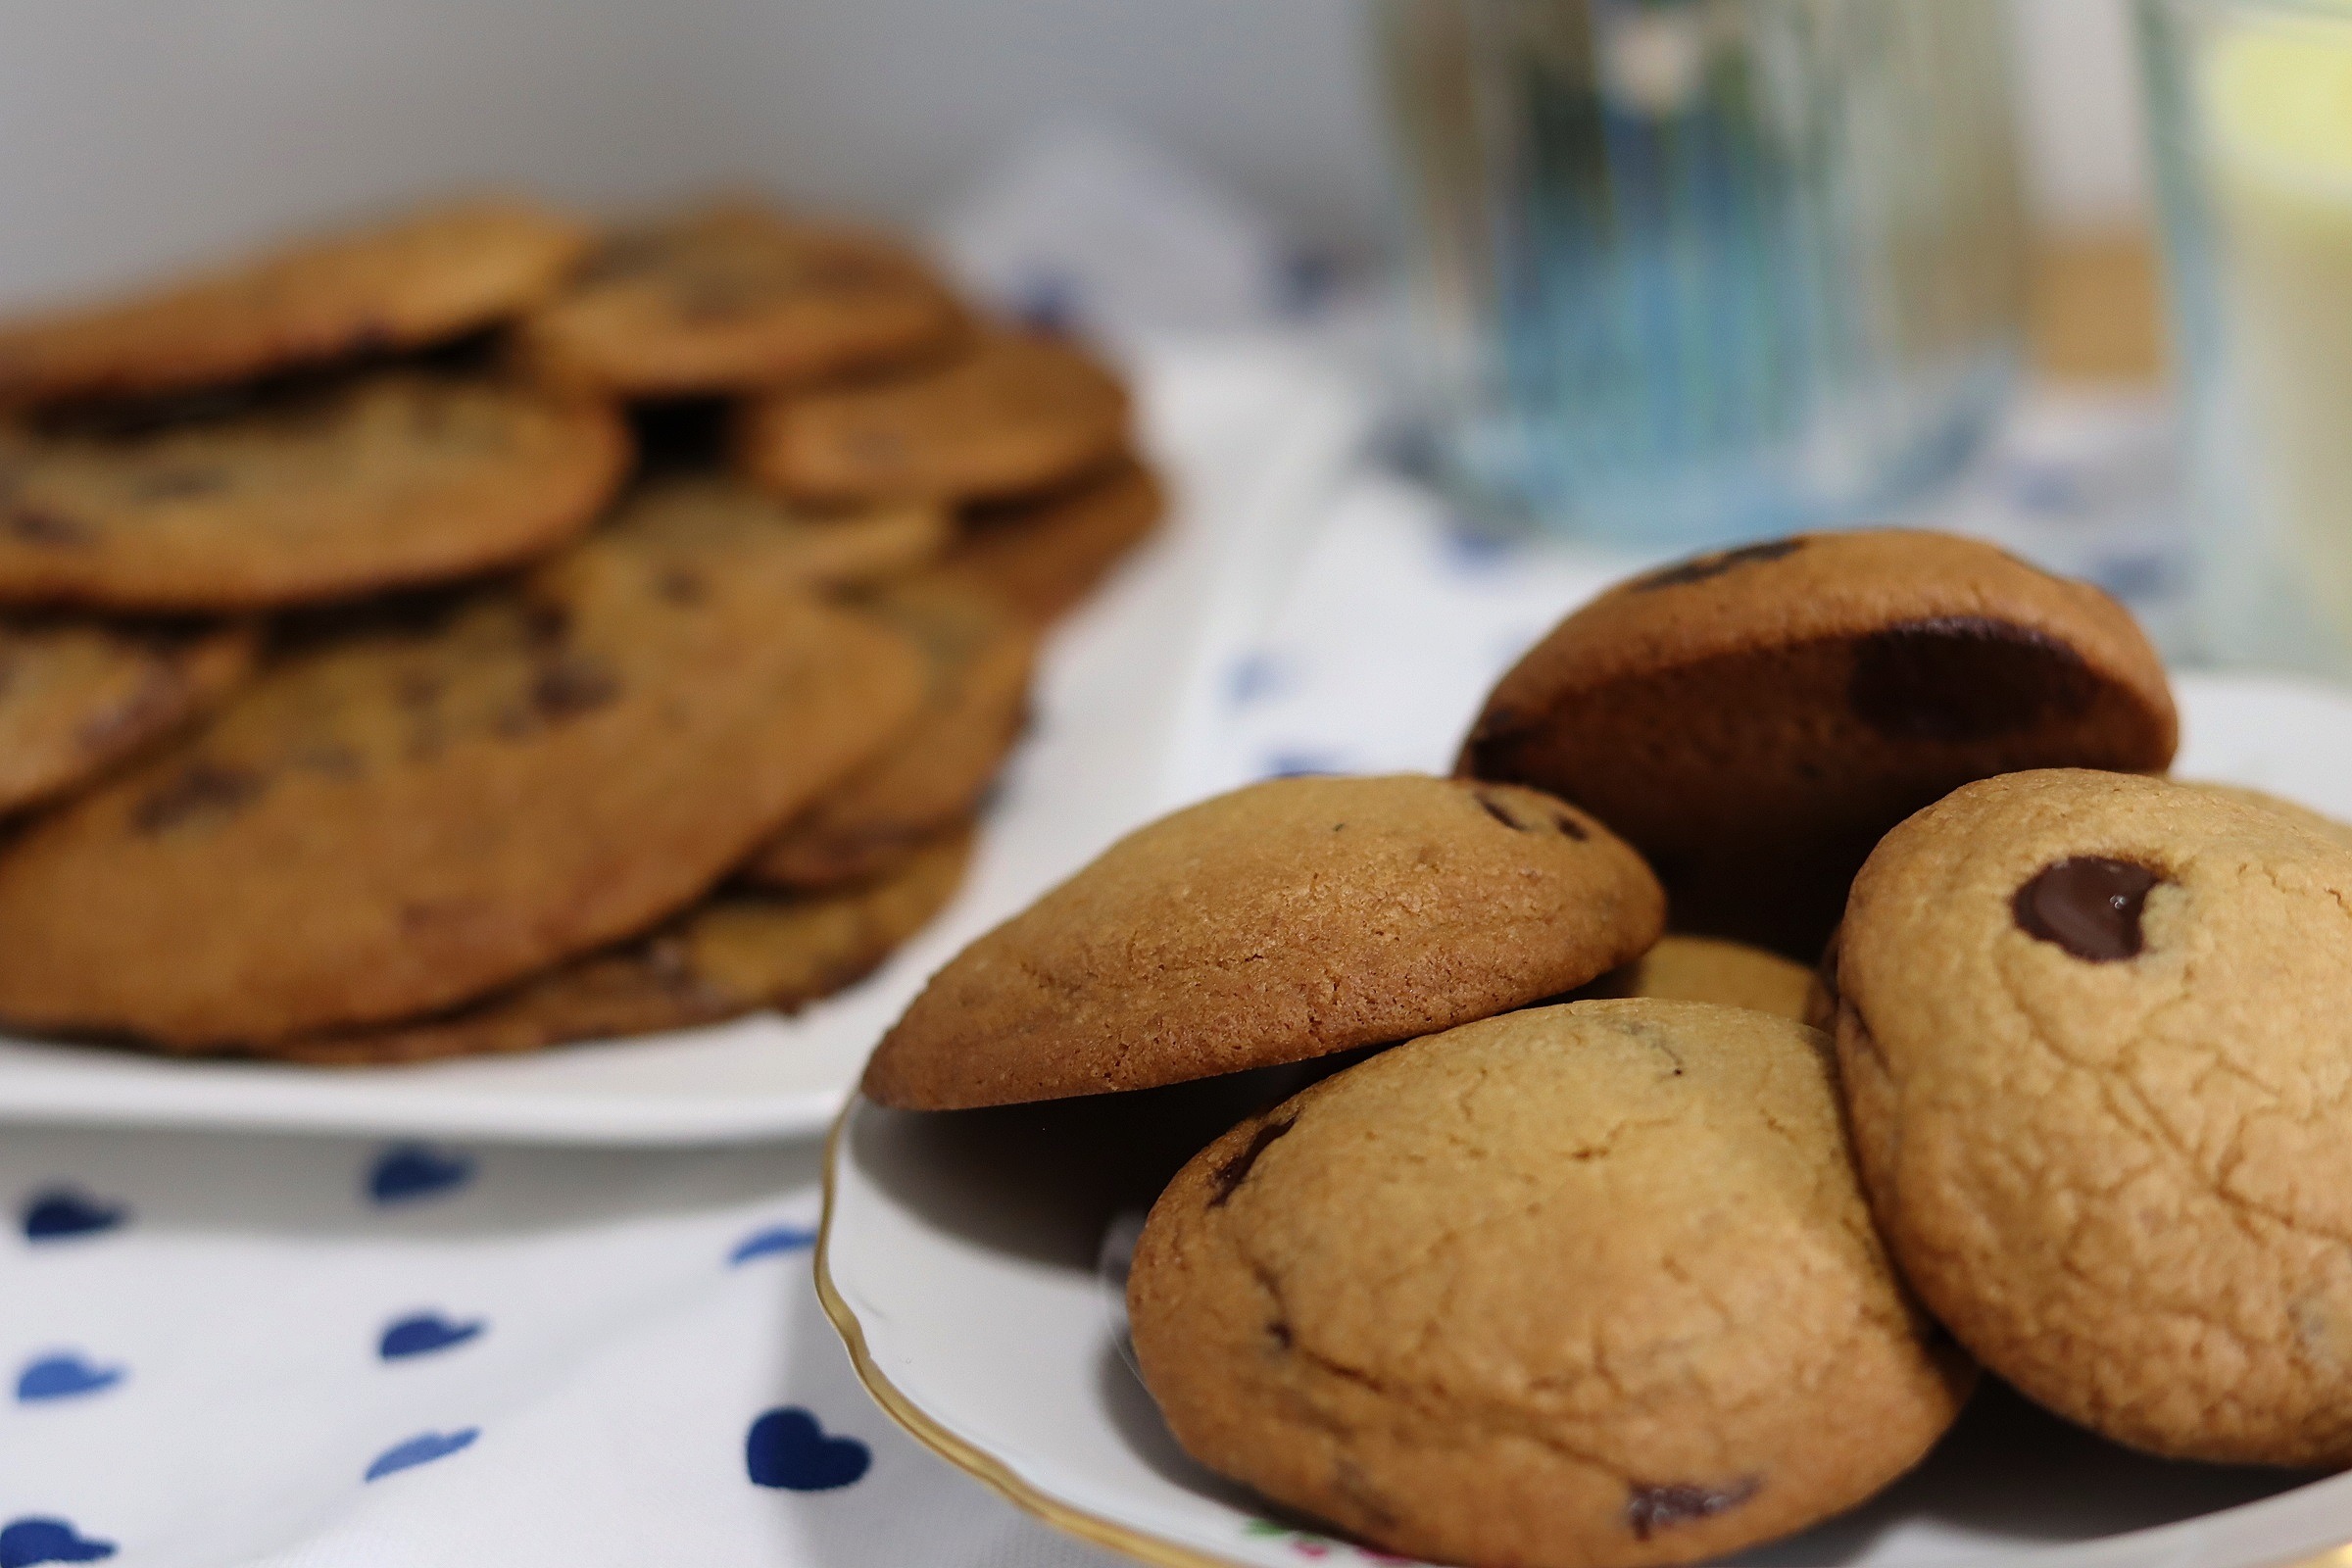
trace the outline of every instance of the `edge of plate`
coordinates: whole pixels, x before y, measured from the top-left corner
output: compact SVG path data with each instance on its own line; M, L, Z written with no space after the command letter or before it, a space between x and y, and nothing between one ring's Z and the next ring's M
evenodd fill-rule
M824 1149L821 1215L813 1261L814 1286L821 1308L845 1347L855 1373L870 1396L902 1429L937 1455L985 1484L1029 1514L1091 1544L1115 1550L1161 1568L1236 1568L1236 1560L1183 1546L1071 1505L1035 1489L1008 1466L939 1424L888 1379L871 1356L861 1325L832 1280L828 1255L837 1209L837 1174L842 1137L862 1097L853 1094L829 1128Z

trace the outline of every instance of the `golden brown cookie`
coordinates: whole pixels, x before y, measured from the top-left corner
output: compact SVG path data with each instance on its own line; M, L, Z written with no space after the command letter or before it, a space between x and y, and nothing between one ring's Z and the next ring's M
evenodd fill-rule
M660 477L639 486L616 512L606 531L662 550L677 562L723 572L740 553L751 549L806 585L847 589L881 582L918 570L939 558L953 537L953 523L941 508L917 502L819 512L787 503L731 476L688 473Z
M489 379L392 371L270 393L206 416L127 427L0 428L0 603L68 603L121 611L192 612L280 607L448 580L546 554L586 528L622 479L631 453L626 427L610 408Z
M960 826L921 848L883 878L817 894L788 897L731 893L718 895L675 917L652 936L567 963L437 1018L282 1042L266 1052L273 1058L335 1066L403 1064L464 1056L524 1053L562 1044L686 1028L771 1007L790 1012L848 987L873 970L938 912L958 888L970 856L971 830Z
M787 826L745 866L742 878L753 885L784 890L829 887L877 875L949 826L971 815L1023 727L1036 638L1028 624L985 592L951 577L934 574L892 584L857 602L858 608L877 615L924 651L930 667L925 704L911 724L883 752Z
M1984 1363L2036 1400L2122 1443L2179 1458L2336 1468L2352 1462L2352 848L2268 807L2163 780L2084 771L2034 771L1972 783L1888 833L1856 881L1838 949L1838 1042L1857 1152L1886 1241L1924 1300Z
M1914 1465L1950 1424L1973 1387L1974 1371L1907 1298L1876 1234L1849 1160L1826 1041L1818 1032L1753 1010L1641 999L1585 1003L1494 1018L1387 1052L1239 1126L1189 1163L1155 1203L1135 1255L1127 1293L1137 1361L1178 1440L1202 1464L1385 1549L1435 1562L1590 1568L1694 1561L1798 1530L1858 1503Z
M0 618L0 814L56 798L173 732L219 704L250 671L256 640L248 629L152 630L68 617Z
M934 274L904 248L876 234L838 225L787 220L748 205L727 205L615 236L592 257L568 288L526 318L517 335L524 355L553 378L628 397L667 397L748 392L871 370L939 352L962 329L958 307Z
M653 530L605 530L508 588L475 594L421 624L367 624L293 653L190 739L41 820L0 858L0 1016L24 1029L127 1035L178 1050L246 1045L432 1011L647 928L696 899L792 815L864 760L909 718L920 698L920 656L887 628L810 598L789 532L716 556L675 548Z
M1656 882L1632 850L1583 813L1534 790L1410 776L1291 779L1260 783L1187 808L1131 834L1022 913L977 941L938 973L878 1047L862 1080L865 1095L886 1105L914 1109L965 1108L1161 1086L1411 1038L1564 993L1649 948L1663 923Z
M1052 490L1111 463L1128 441L1128 402L1119 382L1066 342L997 331L979 336L964 353L905 374L841 389L782 393L747 406L738 430L738 452L747 472L778 493L816 502L922 499L956 502L1030 495Z
M415 347L462 335L518 312L551 293L589 242L571 220L526 203L499 198L432 207L381 223L283 243L230 268L124 299L0 324L0 406L176 392L373 352Z
M989 589L1042 626L1056 620L1087 596L1117 564L1157 529L1165 510L1165 495L1155 476L1138 461L1122 458L1102 473L1047 498L967 509L961 537L948 555L948 568Z
M2352 846L2352 825L2284 798L2246 786L2223 782L2193 781L2191 787L2282 813L2306 828Z
M1634 962L1602 976L1578 993L1580 1000L1650 998L1658 1000L1697 1002L1750 1008L1797 1022L1809 1022L1809 1001L1817 980L1813 970L1766 950L1720 939L1669 934Z
M1644 852L1669 890L1678 928L1740 938L1810 962L1834 926L1852 876L1881 835L1907 815L1974 778L2045 765L2159 771L2170 762L2178 736L2175 712L2159 659L2126 610L2091 585L2049 576L1985 544L1933 533L1894 530L1799 536L1696 559L1617 587L1566 619L1498 683L1462 750L1463 772L1545 788L1590 809Z

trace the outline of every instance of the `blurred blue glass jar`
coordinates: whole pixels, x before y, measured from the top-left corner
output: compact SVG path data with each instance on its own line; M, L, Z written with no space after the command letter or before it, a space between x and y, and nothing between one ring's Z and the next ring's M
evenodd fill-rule
M2002 0L1379 0L1380 49L1396 138L1417 345L1436 466L1480 519L1638 546L1713 544L1879 514L1949 473L1974 450L2014 379L2022 334L2023 248Z

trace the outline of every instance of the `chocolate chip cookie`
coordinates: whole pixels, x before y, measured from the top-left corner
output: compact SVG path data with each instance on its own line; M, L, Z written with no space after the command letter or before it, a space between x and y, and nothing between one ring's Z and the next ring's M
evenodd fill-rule
M748 863L742 875L751 884L779 889L824 888L876 875L949 826L971 815L1023 726L1036 637L1026 622L986 593L951 577L936 574L888 585L857 601L858 608L879 616L924 651L930 671L924 706L910 725L880 755L801 815Z
M221 701L250 671L256 639L248 629L147 629L71 617L0 618L0 815L59 797L183 726Z
M948 554L948 568L990 590L1042 626L1057 619L1089 595L1109 570L1157 529L1165 511L1165 495L1156 477L1131 457L1069 488L1041 499L966 508L961 536Z
M530 1052L561 1044L670 1030L716 1022L767 1007L792 1011L861 980L940 910L961 883L972 844L969 828L956 828L923 846L881 878L817 894L780 897L731 892L712 897L645 938L565 964L437 1018L282 1042L267 1052L275 1058L337 1066L365 1066Z
M2055 766L2160 771L2173 757L2178 725L2160 661L2126 610L2092 586L2049 576L1985 544L1927 532L1878 531L1801 536L1696 559L1619 586L1566 619L1497 684L1460 754L1464 773L1544 787L1590 809L1643 851L1670 891L1678 928L1750 941L1809 962L1822 949L1855 870L1887 828L1967 781L2007 771Z
M0 857L0 1017L26 1029L129 1036L177 1050L250 1045L426 1012L462 1002L644 929L695 900L788 819L866 760L910 718L921 697L921 656L876 620L828 608L811 596L788 534L712 556L643 529L602 531L511 586L335 632L293 652L192 737L41 820Z
M586 232L568 220L521 201L501 198L430 208L387 222L284 243L238 265L121 300L0 323L0 407L176 392L370 353L416 347L463 335L515 314L551 293L589 244Z
M1970 784L1888 833L1858 877L1838 946L1838 1044L1857 1152L1886 1241L1926 1303L1984 1363L2040 1403L2123 1443L2178 1458L2338 1468L2352 1462L2352 848L2270 808L2157 779L2061 769L2020 773Z
M940 352L962 330L959 308L928 269L902 247L876 234L838 225L787 220L752 206L730 205L614 236L592 257L566 289L528 316L517 334L524 355L551 377L627 397L669 397L746 392L866 371Z
M1750 1008L1797 1022L1810 1022L1816 978L1813 970L1768 951L1720 939L1669 934L1634 962L1600 977L1579 993L1580 1000L1650 998L1659 1000L1698 1002Z
M1663 923L1663 897L1640 857L1585 813L1531 789L1409 776L1295 779L1264 782L1189 808L1130 835L1027 910L974 943L940 972L883 1040L864 1073L863 1092L885 1105L914 1109L967 1108L1152 1087L1315 1057L1422 1035L1566 992L1649 948Z
M609 407L490 379L394 371L277 391L161 423L0 427L0 603L64 603L140 612L231 611L308 603L461 577L547 553L586 528L619 484L631 455L626 427Z
M1066 484L1110 464L1127 445L1129 404L1120 383L1077 349L1057 340L1002 331L982 334L960 355L910 373L839 389L782 393L749 405L740 423L737 449L746 471L780 494L816 502L922 499L962 502L1037 494Z
M1128 1280L1132 1338L1143 1375L1181 1444L1208 1467L1389 1550L1432 1561L1571 1568L1691 1561L1795 1531L1859 1502L1916 1463L1950 1424L1974 1383L1972 1369L1907 1298L1878 1238L1850 1164L1825 1038L1761 1012L1687 1003L1622 1000L1518 1012L1391 1050L1239 1126L1191 1161L1154 1204Z
M903 503L818 511L784 502L735 477L684 472L652 480L634 489L604 531L618 541L663 554L672 568L724 572L746 551L758 555L767 569L787 572L806 585L844 589L882 582L914 571L939 559L955 534L947 512L925 503Z

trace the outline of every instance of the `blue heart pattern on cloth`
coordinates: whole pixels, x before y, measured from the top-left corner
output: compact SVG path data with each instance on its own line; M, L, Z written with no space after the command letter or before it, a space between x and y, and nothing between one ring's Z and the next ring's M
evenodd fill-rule
M375 1203L386 1205L417 1200L450 1192L466 1185L474 1173L473 1161L465 1155L437 1150L421 1144L402 1144L388 1149L377 1158L368 1177L368 1194Z
M105 1202L72 1188L60 1187L38 1192L25 1202L21 1213L22 1230L26 1242L40 1243L102 1233L122 1226L129 1216L125 1206Z
M385 1450L369 1464L364 1474L364 1481L372 1482L395 1473L439 1460L469 1446L479 1436L479 1428L466 1428L446 1434L428 1432L407 1440Z
M729 1265L738 1265L757 1258L806 1250L815 1245L816 1233L805 1227L789 1225L778 1225L755 1232L737 1245L729 1255Z
M118 1549L114 1543L80 1536L72 1524L62 1519L43 1517L19 1518L0 1528L0 1568L28 1568L47 1563L85 1563L112 1557Z
M435 1352L462 1345L479 1336L488 1326L482 1319L455 1322L430 1312L399 1318L384 1329L378 1344L378 1356L387 1361Z
M72 1397L100 1392L121 1382L125 1374L122 1368L94 1365L70 1351L39 1357L23 1368L16 1385L16 1399L27 1403Z
M768 1410L753 1423L746 1438L746 1463L750 1480L758 1486L799 1492L826 1491L850 1486L863 1477L872 1463L868 1446L853 1437L828 1437L809 1410L789 1406Z

